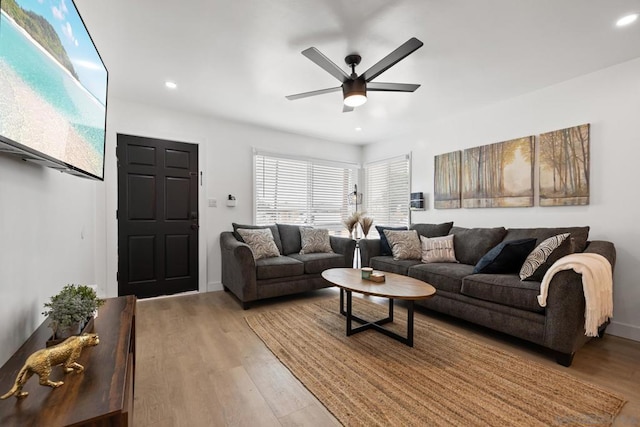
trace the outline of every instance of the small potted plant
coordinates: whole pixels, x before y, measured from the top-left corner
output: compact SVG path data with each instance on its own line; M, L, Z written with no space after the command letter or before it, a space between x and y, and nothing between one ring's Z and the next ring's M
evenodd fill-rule
M49 325L53 331L52 341L60 341L70 336L79 334L84 326L93 318L95 312L105 301L98 298L94 290L88 286L71 284L66 286L58 293L50 298L50 302L44 303L45 310L42 314L49 317L50 322Z

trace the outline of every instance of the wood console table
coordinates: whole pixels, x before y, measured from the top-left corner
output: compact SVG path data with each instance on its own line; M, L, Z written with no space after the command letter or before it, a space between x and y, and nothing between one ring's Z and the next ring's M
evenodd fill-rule
M97 346L85 348L78 361L86 370L82 373L64 374L61 367L54 368L50 378L54 381L63 380L65 384L55 389L39 385L37 375L33 375L22 390L30 392L27 397L19 400L14 397L0 401L0 426L127 426L132 425L135 369L135 318L136 298L132 296L107 299L94 323L94 332L99 335L100 342ZM45 343L52 333L46 320L6 363L0 370L0 396L13 386L16 376L29 355L39 349L45 348Z

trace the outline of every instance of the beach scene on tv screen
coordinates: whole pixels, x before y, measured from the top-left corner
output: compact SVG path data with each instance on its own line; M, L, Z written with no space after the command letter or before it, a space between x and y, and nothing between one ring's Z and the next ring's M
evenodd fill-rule
M71 0L1 0L0 30L0 135L4 137L66 163L99 178L103 178L103 169L107 83L107 72Z

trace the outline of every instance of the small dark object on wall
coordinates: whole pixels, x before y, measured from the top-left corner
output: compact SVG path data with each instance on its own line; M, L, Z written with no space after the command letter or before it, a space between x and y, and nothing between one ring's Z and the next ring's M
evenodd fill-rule
M413 210L423 210L425 209L423 192L416 192L410 194L410 209Z

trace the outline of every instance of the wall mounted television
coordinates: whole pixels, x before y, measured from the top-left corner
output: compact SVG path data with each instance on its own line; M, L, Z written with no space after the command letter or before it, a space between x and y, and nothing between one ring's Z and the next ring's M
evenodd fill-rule
M104 157L106 130L106 107L108 72L75 5L72 0L0 0L0 152L16 154L24 158L71 174L100 180L104 180Z

